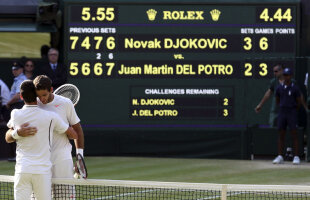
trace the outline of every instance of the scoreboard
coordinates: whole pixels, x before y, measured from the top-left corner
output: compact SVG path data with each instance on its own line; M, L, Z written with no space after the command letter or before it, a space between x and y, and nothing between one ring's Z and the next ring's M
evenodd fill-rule
M299 5L295 3L251 3L247 4L235 3L209 3L203 0L199 3L167 1L160 3L127 1L88 1L72 2L66 1L64 9L65 17L64 30L65 34L64 45L65 64L68 68L69 81L80 89L81 99L76 108L86 130L91 129L107 130L112 129L124 130L133 129L168 130L175 129L196 130L200 129L244 127L249 124L266 124L268 120L268 111L256 116L254 109L267 89L269 81L273 78L273 68L278 62L295 70L296 64L295 59L298 55L299 19Z

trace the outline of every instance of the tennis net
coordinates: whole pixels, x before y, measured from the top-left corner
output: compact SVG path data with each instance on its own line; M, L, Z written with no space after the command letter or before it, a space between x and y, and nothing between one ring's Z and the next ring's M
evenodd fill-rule
M107 199L116 200L171 200L205 200L209 199L224 200L272 200L276 199L287 200L305 200L310 199L310 186L278 185L250 185L228 184L191 183L169 182L137 181L105 180L100 180L90 179L86 180L64 179L53 179L52 181L54 185L53 190L53 199L97 200ZM13 176L0 176L0 199L2 200L13 199L13 190L14 180Z

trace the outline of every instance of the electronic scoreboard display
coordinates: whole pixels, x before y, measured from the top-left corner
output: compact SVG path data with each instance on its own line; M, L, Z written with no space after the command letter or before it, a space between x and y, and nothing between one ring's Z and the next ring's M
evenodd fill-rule
M288 3L216 4L210 4L202 2L198 4L169 2L163 3L119 2L109 1L89 2L67 2L65 4L65 37L64 46L65 64L68 68L69 81L80 89L81 99L76 108L83 123L84 129L141 129L196 129L244 127L248 124L267 124L269 108L259 116L253 110L259 102L273 77L273 66L280 62L287 67L295 68L295 58L298 54L299 16L299 4Z

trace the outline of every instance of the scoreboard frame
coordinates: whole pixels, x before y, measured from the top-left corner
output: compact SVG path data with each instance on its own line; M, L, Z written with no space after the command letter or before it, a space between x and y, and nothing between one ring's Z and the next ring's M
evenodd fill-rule
M81 104L77 105L77 110L82 119L87 122L82 126L89 130L142 130L146 129L150 130L154 128L159 131L165 131L168 129L184 129L188 131L195 130L225 129L236 128L244 128L249 125L259 123L264 124L268 120L264 119L268 116L268 111L253 117L249 110L250 106L254 109L253 104L245 106L240 105L234 111L233 120L237 114L241 116L237 124L234 120L229 124L229 120L225 119L222 124L213 121L210 123L202 123L209 118L198 118L199 122L192 124L192 119L184 120L188 126L184 126L184 123L176 123L181 119L168 119L170 123L165 123L166 117L159 120L155 118L149 118L146 116L142 116L137 119L132 119L133 115L128 115L128 119L124 119L122 123L120 123L121 120L114 116L112 117L110 112L108 116L102 118L103 113L95 113L96 117L101 119L92 123L93 118L88 122L89 114L86 114L90 108L80 108L86 105L93 105L94 101L90 98L99 98L94 96L95 90L91 88L90 81L94 81L96 86L103 80L93 75L86 81L84 76L69 77L69 81L81 88ZM89 5L125 6L123 5L139 6L144 5L152 7L152 5L173 6L173 5L188 6L252 6L262 7L275 6L281 7L288 6L294 6L296 10L295 19L296 23L295 30L295 46L294 55L290 57L272 56L269 60L274 64L286 60L290 60L290 63L294 63L296 68L296 59L300 53L300 43L299 39L300 35L300 6L298 1L293 2L289 1L279 1L275 2L265 1L252 1L248 2L239 1L235 2L231 1L222 1L218 2L202 1L197 2L185 1L160 1L152 2L134 1L130 2L124 1L69 1L64 1L64 17L65 21L64 30L65 44L63 50L65 57L65 64L69 67L69 60L71 55L67 48L70 46L68 26L70 17L67 9L72 6ZM132 102L137 99L144 99L143 95L134 96L131 92L132 88L145 86L145 88L149 87L150 83L143 83L136 82L145 79L157 79L164 82L158 85L166 89L174 81L171 79L183 79L190 82L190 78L183 76L175 76L177 77L165 76L141 76L137 76L130 76L126 78L141 79L133 82L132 85L128 85L128 90L125 95L129 99L123 100L124 96L121 96L122 100L129 101L129 105L125 103L127 108L126 112L134 113ZM255 80L254 86L261 85L258 89L260 93L257 97L261 98L263 90L267 89L270 77L269 78L259 81L259 77L254 78ZM197 84L193 83L188 86L178 83L172 86L176 88L198 89ZM254 61L259 60L264 56L252 57L248 57L244 55L236 55L241 59ZM111 99L103 105L98 104L97 106L103 106L107 107L111 106L115 103L121 104L121 102ZM112 79L116 81L118 80L122 81L122 77L112 76L103 81L105 83ZM247 84L254 77L244 78L243 84ZM248 88L238 94L246 96ZM104 99L105 92L98 94L100 98ZM106 123L104 120L111 117L111 122ZM193 60L197 59L193 52L191 55ZM218 87L225 87L225 83L220 83ZM118 98L118 94L112 94L113 98ZM244 122L241 121L250 117L251 120ZM209 84L212 86L217 82L213 81ZM88 98L83 99L83 96L91 96ZM223 77L213 77L214 80ZM162 58L167 59L164 55L161 54ZM144 57L150 59L152 55ZM169 77L171 81L165 82ZM82 81L85 86L80 86ZM258 104L259 99L254 99L258 102L254 102ZM82 64L77 61L79 67ZM166 97L160 99L172 99ZM153 120L157 121L152 124ZM119 114L119 110L115 113ZM102 119L102 123L98 122ZM93 64L89 63L90 67ZM271 66L268 66L270 71ZM111 104L106 106L106 103ZM198 57L202 54L198 54ZM198 119L194 118L194 121ZM229 59L227 62L230 63Z

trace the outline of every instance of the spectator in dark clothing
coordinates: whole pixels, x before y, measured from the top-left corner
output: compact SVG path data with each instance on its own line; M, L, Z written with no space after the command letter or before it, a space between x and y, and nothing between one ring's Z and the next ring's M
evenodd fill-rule
M288 126L290 129L293 141L293 149L294 155L293 164L300 164L299 154L298 149L297 123L297 109L301 103L301 92L296 84L292 82L291 78L292 76L292 70L289 68L285 68L283 72L284 78L284 83L279 85L276 90L276 101L279 106L278 125L279 136L278 141L278 155L273 161L274 164L278 164L283 163L283 153L285 141L286 127Z
M26 62L28 59L26 56L22 56L17 62L23 66L24 66Z
M50 51L50 47L47 45L42 45L40 50L41 54L41 57L42 59L46 59L47 61L48 53L49 49Z
M27 78L27 79L32 80L34 80L35 76L35 70L34 61L33 61L29 59L27 59L26 63L25 61L24 69L24 73Z
M63 64L59 63L58 62L59 53L57 49L51 48L48 53L48 64L42 68L42 74L47 75L52 81L52 86L55 90L56 89L60 86L66 83L67 79L67 73L66 69Z

